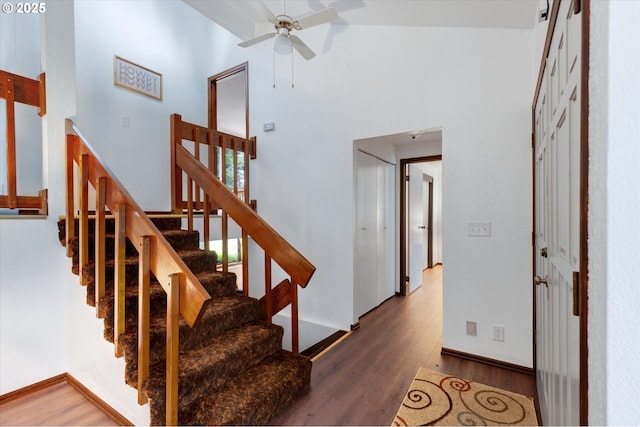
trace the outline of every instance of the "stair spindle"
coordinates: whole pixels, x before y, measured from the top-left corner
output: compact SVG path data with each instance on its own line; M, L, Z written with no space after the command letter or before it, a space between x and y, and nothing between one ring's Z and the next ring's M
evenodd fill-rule
M118 205L115 217L115 264L114 287L115 302L114 331L115 357L123 357L123 348L120 337L125 332L125 269L126 227L126 217L127 205Z
M150 264L150 252L151 240L150 236L143 236L140 243L139 254L139 279L138 312L138 401L140 405L147 403L148 399L142 387L149 374L150 346L149 340L150 332L150 279L151 275Z
M106 232L105 212L106 196L106 177L100 177L97 182L96 195L95 241L95 276L94 280L96 316L103 319L105 315L102 305L102 300L105 294L105 285L106 277L105 268L106 250L105 246Z

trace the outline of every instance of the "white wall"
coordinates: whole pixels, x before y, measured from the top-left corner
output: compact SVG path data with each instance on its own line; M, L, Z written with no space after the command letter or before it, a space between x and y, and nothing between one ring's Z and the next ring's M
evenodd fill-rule
M110 3L88 1L77 4L78 118L81 128L123 182L146 209L168 209L168 114L176 110L194 122L206 120L206 77L248 60L252 135L258 136L258 158L253 165L253 196L259 200L259 212L318 268L309 287L300 294L301 315L306 321L344 330L351 325L353 309L353 238L354 234L353 139L432 127L446 128L444 186L444 235L452 237L443 249L446 272L445 314L449 327L444 330L445 346L531 367L531 318L521 314L531 312L529 237L531 208L528 191L530 187L529 110L532 91L531 31L389 27L383 34L375 27L351 26L337 36L330 51L307 62L295 57L295 89L290 87L291 70L288 58L276 57L276 89L272 88L273 55L266 44L243 49L233 46L238 40L214 26L205 24L179 2L125 2L115 7ZM112 86L112 59L116 54L164 74L165 98L162 103ZM489 239L468 241L464 234L467 220L492 220L494 235ZM305 30L305 41L318 51L328 31L322 27ZM507 340L499 345L489 340L488 332L492 323L504 324ZM464 320L478 321L480 333L472 342L464 336ZM276 131L262 134L261 125L268 121L275 121ZM130 116L130 128L118 127L121 114ZM486 195L482 181L493 183L494 190ZM126 148L132 155L123 158L115 153ZM176 21L188 19L190 32ZM137 167L143 157L146 168Z
M640 418L640 409L633 399L640 394L640 377L638 329L640 322L640 312L637 307L640 296L640 244L637 239L640 234L640 200L637 189L640 184L640 171L637 166L637 160L640 156L640 124L638 120L640 109L638 74L640 70L640 47L629 40L639 40L640 3L624 1L592 1L590 43L590 107L589 216L589 422L593 425L634 425Z
M377 27L351 26L337 35L329 51L307 62L295 56L295 89L290 87L290 62L278 56L276 64L277 88L272 88L272 52L265 44L242 50L234 46L239 40L204 19L182 2L121 2L77 1L75 13L77 116L81 130L145 209L169 209L168 115L179 111L187 121L206 123L207 77L248 60L252 135L258 136L258 159L253 162L252 187L261 214L318 268L308 288L299 292L302 321L322 325L328 330L349 328L353 318L355 192L353 188L353 141L373 135L388 135L412 129L443 128L443 194L445 287L443 344L447 347L531 367L531 289L530 104L533 91L531 30L390 27L382 31ZM164 74L164 100L160 102L113 86L113 58L116 54ZM72 344L70 370L89 385L105 388L123 374L101 349ZM75 287L69 294L70 340L92 335L95 324L78 325L88 316ZM469 240L466 236L467 220L492 220L492 238ZM58 199L62 191L60 163L54 161L54 146L49 154L50 189ZM328 31L324 26L305 30L305 42L319 52ZM492 323L505 325L505 343L491 342L489 331ZM464 336L464 320L477 320L480 335L472 339ZM99 355L99 365L109 364L108 374L92 373L87 357ZM275 121L276 131L262 134L262 122ZM122 114L130 117L130 128L119 127ZM137 411L124 408L123 413L135 419ZM128 400L110 393L112 401ZM46 261L42 268L55 268Z
M0 219L0 395L8 392L68 371L67 296L67 284L70 268L63 249L57 239L56 216L43 219ZM41 61L40 40L40 18L36 15L24 15L1 13L0 24L2 33L1 54L2 62L1 69L33 78L43 71L48 71ZM47 117L40 119L35 108L30 108L29 114L37 118L34 124L31 120L17 123L17 134L28 135L28 140L36 145L29 146L32 155L26 171L19 167L18 171L20 182L25 176L34 196L40 188L47 187L47 172L43 165L43 154L47 151L42 139L46 129ZM55 199L60 192L60 188L50 190L50 207L55 205ZM55 79L55 72L47 76L48 80ZM19 192L30 190L19 185ZM21 172L32 172L30 176L22 175ZM19 142L18 150L25 147Z

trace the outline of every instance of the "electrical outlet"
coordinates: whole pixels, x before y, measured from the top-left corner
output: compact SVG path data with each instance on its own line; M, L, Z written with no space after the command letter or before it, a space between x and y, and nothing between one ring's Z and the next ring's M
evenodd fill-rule
M491 237L491 222L468 222L468 236L481 237Z
M470 336L477 336L477 324L476 322L468 321L466 323L466 334Z
M501 342L504 342L504 327L502 326L497 325L493 325L493 340Z

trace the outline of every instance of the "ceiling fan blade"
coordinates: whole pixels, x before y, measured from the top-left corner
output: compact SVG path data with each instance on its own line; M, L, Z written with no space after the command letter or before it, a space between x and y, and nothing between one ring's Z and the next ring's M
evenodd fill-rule
M256 3L259 10L266 19L270 22L276 25L278 21L276 17L270 9L266 6L262 0L261 0Z
M238 44L238 46L243 47L247 47L272 38L276 36L276 33L268 33L258 37L244 41Z
M309 60L316 56L316 55L301 39L294 35L289 35L292 43L292 47L306 60Z
M326 23L336 20L338 17L336 10L333 8L328 8L321 11L301 18L297 20L292 24L295 29L299 30Z

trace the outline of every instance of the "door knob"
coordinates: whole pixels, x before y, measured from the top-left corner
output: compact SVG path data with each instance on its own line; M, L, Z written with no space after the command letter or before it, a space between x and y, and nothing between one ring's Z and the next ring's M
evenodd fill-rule
M424 229L427 227L425 226L418 226L419 229Z
M547 277L543 278L538 277L540 276L535 276L534 278L534 282L537 286L538 285L544 284L546 288L547 286L548 288L548 279Z
M540 249L540 255L543 257L547 258L548 254L548 252L547 247L545 247Z

